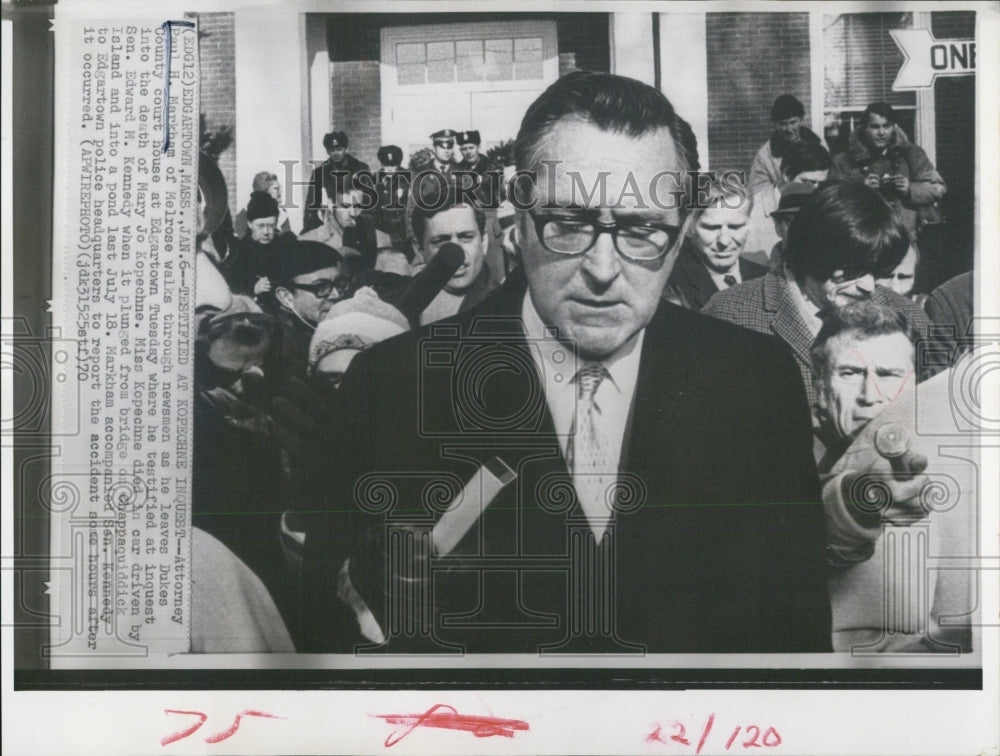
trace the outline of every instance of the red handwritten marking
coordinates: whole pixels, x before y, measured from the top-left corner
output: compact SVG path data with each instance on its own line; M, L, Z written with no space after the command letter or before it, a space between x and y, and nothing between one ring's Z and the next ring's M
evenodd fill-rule
M657 724L654 730L650 734L646 736L646 742L658 742L664 743L668 742L664 740L661 735L661 725Z
M725 749L729 750L736 738L742 728L738 725L733 731L730 737L725 745Z
M236 715L232 725L226 730L204 739L206 743L217 743L227 739L233 735L238 730L242 717L251 717L282 719L284 718L269 713L253 710L246 710Z
M467 715L460 715L452 706L438 703L423 714L402 714L375 715L391 724L405 725L404 729L398 730L387 737L384 743L385 747L392 747L416 729L420 727L467 731L479 738L498 736L513 738L515 729L523 731L530 729L528 723L521 720Z
M193 715L200 719L197 723L190 727L167 736L161 739L161 746L165 746L178 740L188 737L201 727L207 719L207 715L201 712L166 709L164 713L171 714Z
M714 723L714 713L711 713L707 719L706 724L699 741L696 751L696 756L700 754Z

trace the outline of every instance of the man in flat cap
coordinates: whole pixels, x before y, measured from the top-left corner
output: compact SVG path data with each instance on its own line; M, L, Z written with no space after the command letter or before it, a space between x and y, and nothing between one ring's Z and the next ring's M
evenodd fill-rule
M404 252L408 249L406 235L406 207L412 180L410 171L401 167L403 153L400 147L393 145L382 145L377 153L381 168L378 175L377 189L378 193L378 205L375 210L375 223L377 230L389 236L389 244Z
M308 231L322 224L319 210L326 201L332 204L334 197L353 187L352 181L355 174L369 170L369 166L347 152L349 141L345 131L333 131L324 135L323 144L329 158L322 164L313 170L304 213L303 231Z

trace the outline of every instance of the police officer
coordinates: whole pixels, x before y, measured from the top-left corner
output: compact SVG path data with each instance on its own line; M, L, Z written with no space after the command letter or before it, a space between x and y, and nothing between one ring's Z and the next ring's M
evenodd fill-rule
M378 149L378 159L381 164L377 182L378 204L375 210L375 223L378 230L390 237L389 244L404 252L407 248L406 231L406 209L411 181L411 174L409 170L400 168L403 156L401 148L395 145L384 145Z

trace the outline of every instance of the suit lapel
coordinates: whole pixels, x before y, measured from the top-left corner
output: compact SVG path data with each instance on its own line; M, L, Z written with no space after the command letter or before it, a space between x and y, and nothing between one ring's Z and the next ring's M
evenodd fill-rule
M807 365L810 361L809 352L813 339L812 335L801 316L785 281L776 275L768 273L764 278L764 310L772 314L771 329L780 338L789 345L798 359Z

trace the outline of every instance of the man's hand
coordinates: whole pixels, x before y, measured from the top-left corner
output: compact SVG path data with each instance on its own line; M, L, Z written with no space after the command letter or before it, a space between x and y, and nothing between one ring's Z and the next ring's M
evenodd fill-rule
M910 188L910 181L905 175L895 175L892 180L893 185L899 194L906 196L909 194Z
M845 476L843 493L853 517L864 527L877 527L880 522L887 522L894 525L907 526L927 517L927 512L922 505L922 493L929 480L924 473L928 463L926 456L909 454L901 458L891 460L878 456L867 469L853 472Z
M271 283L268 277L265 276L258 278L254 285L254 289L253 290L254 296L258 296L264 293L270 292L272 287Z

